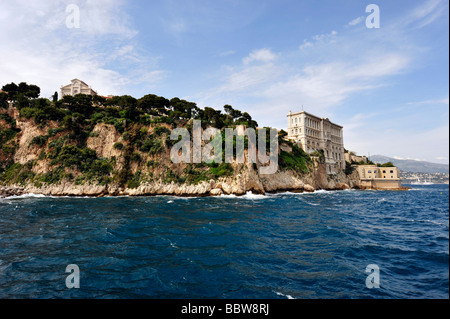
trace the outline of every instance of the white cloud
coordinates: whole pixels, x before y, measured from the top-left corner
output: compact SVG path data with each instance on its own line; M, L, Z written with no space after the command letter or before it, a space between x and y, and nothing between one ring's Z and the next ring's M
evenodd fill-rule
M350 26L355 26L359 24L363 21L364 21L365 17L363 16L359 16L361 17L358 17L352 20L347 24Z
M428 100L416 102L409 102L408 105L420 105L437 104L443 104L448 106L449 104L449 99L447 96L447 98L431 100Z
M300 44L300 49L305 49L309 47L312 47L313 45L313 43L308 41L309 40L304 39L306 40L303 40L303 44L301 46Z
M344 142L347 149L355 150L359 153L364 154L380 154L393 157L397 159L417 159L418 155L417 149L419 148L421 160L433 162L437 160L444 161L449 152L449 128L448 124L425 130L419 130L400 128L386 124L383 115L373 119L362 119L360 127L348 127L344 124Z
M318 34L311 37L311 40L304 39L302 44L300 45L300 49L304 49L318 45L327 45L335 43L337 40L337 36L338 32L334 30L329 33Z
M412 9L408 15L399 22L405 25L419 29L431 24L444 14L447 10L448 13L448 2L440 0L428 0L421 5Z
M380 79L393 75L405 69L408 64L407 58L394 54L387 54L384 56L379 56L356 62L336 62L311 65L303 68L302 72L286 77L286 79L273 83L262 94L272 102L277 101L277 104L290 105L301 103L316 108L321 112L326 112L328 108L339 106L351 95L358 92L375 88L385 84Z
M61 85L68 84L71 79L79 77L101 94L125 94L127 86L136 79L141 79L150 85L156 84L155 80L161 79L162 70L157 70L157 60L140 51L133 39L138 32L131 26L130 20L123 7L125 3L121 0L86 0L79 3L80 15L80 28L69 29L66 25L67 14L64 9L73 1L20 1L2 3L2 18L0 22L0 60L8 62L0 64L0 86L7 83L24 81L41 86L42 96L47 97L59 90Z
M221 52L219 55L220 57L224 57L236 54L236 51L232 50L228 50L228 51Z
M262 62L270 62L276 59L276 55L269 49L264 48L264 49L255 50L248 55L250 56L245 57L243 60L244 65L247 65L255 61Z

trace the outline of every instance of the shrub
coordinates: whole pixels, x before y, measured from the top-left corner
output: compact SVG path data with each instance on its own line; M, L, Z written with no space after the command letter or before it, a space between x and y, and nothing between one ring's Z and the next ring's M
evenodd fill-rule
M355 168L351 163L347 162L346 161L346 166L345 171L344 171L346 175L350 175L354 172Z
M113 147L115 149L119 150L123 150L124 146L121 142L118 142L114 144Z
M65 174L64 173L64 169L60 167L59 167L51 171L46 173L40 176L39 181L45 183L50 184L54 184L60 182L63 178Z
M43 146L47 143L48 139L48 136L35 136L30 143L30 146L37 145L38 147L42 147Z
M294 145L292 149L292 153L290 153L283 151L280 152L279 160L279 164L281 168L294 170L295 171L299 171L303 173L308 172L308 168L310 163L311 163L311 159L309 155L296 145Z
M141 172L140 170L136 172L128 182L127 185L128 188L134 189L139 187L141 183Z
M95 151L91 149L87 148L79 148L76 146L68 144L59 149L51 153L53 159L51 165L58 164L64 167L76 167L83 172L89 171L91 165L97 158Z
M140 148L140 150L144 152L148 152L151 155L155 155L161 153L164 147L162 141L159 139L153 138L155 137L151 136L145 140Z
M110 175L113 170L113 166L109 160L105 159L96 159L92 164L89 168L89 169L86 173L86 177L89 179L94 179L102 183L107 183L111 181Z
M141 162L142 159L139 153L135 152L134 152L131 157L131 161L134 162Z
M13 139L17 134L19 130L18 129L8 128L7 129L1 130L0 133L0 145L1 145Z
M233 169L230 163L223 163L215 167L213 167L209 170L213 177L217 178L225 176L229 176L232 175L234 170Z
M91 118L92 123L96 124L102 122L103 122L105 115L104 113L98 112L96 113L94 113Z
M9 114L4 113L0 113L0 120L4 120L7 124L13 124L11 125L15 126L15 120L8 115Z
M165 127L163 126L156 126L153 131L155 135L160 136L163 134L167 134L170 135L171 131Z
M377 166L382 167L395 167L395 166L392 162L388 162L380 165Z
M146 164L148 168L158 167L156 166L158 166L158 162L153 160L149 160Z

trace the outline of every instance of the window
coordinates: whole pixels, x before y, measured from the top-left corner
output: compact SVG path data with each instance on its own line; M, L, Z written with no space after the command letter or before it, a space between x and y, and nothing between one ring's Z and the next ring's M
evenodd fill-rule
M383 170L384 175L386 172L386 170Z
M389 172L392 174L395 172L392 170Z
M371 174L373 172L370 170L368 170L368 173Z

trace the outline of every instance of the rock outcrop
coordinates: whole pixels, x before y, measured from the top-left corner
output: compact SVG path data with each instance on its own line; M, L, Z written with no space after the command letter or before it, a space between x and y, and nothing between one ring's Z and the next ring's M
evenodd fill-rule
M255 164L233 164L233 174L215 179L205 180L195 183L188 183L177 180L168 182L161 178L153 178L141 182L133 187L113 181L105 181L97 183L87 180L76 180L81 174L72 168L66 168L66 172L71 178L66 177L54 183L38 182L33 182L16 185L0 186L0 197L18 195L30 193L57 196L120 196L124 195L135 196L158 195L195 196L215 196L225 194L243 195L250 191L257 194L286 191L305 192L312 192L319 189L334 190L342 190L358 187L358 176L354 175L348 176L342 172L336 175L331 176L326 173L325 163L314 162L307 173L298 172L293 170L278 170L275 174L267 175L260 174ZM114 159L114 170L118 172L129 165L130 173L134 174L139 170L148 175L160 176L160 170L170 166L168 154L161 154L160 158L151 157L147 154L140 152L142 163L126 161L123 149L115 147L116 144L126 143L122 134L117 131L113 125L100 123L95 125L85 143L87 148L94 150L98 158ZM20 119L16 109L13 115L21 132L16 137L15 142L17 146L13 158L14 162L25 166L32 162L32 168L30 172L36 176L46 174L52 170L51 160L45 157L40 160L39 156L47 150L32 143L33 139L40 136L46 136L49 129L58 129L57 123L51 123L44 127L38 126L31 120ZM181 177L186 177L185 166L171 167ZM153 169L148 163L158 164ZM285 151L289 151L289 147L283 146Z

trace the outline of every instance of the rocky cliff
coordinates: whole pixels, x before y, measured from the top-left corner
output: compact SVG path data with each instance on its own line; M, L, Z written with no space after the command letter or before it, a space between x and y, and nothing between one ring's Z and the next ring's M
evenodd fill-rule
M297 154L283 152L278 170L275 174L263 175L259 173L259 163L205 165L201 164L173 164L170 160L170 132L174 125L155 123L124 125L126 129L120 133L118 126L100 121L96 123L89 122L76 126L76 119L66 119L66 122L58 121L48 121L38 124L31 118L25 118L14 108L1 111L0 124L2 134L0 156L0 195L6 196L30 193L57 196L115 196L128 195L133 196L156 195L201 196L228 194L242 195L250 191L259 194L284 191L309 192L319 189L338 190L358 187L358 176L354 173L348 177L342 172L336 175L327 175L325 164L302 153L302 165L295 166Z

